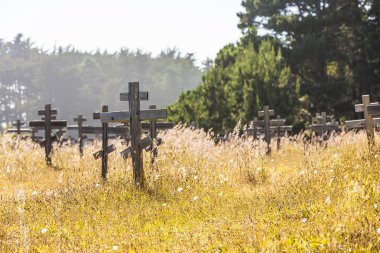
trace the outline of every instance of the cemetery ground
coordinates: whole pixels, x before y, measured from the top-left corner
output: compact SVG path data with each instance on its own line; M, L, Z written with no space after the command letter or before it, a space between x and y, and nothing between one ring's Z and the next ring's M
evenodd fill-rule
M251 138L235 138L216 145L210 134L177 125L175 129L160 134L164 142L158 149L158 157L154 166L150 164L150 153L144 152L144 165L146 181L145 190L134 187L130 158L126 163L116 151L109 155L109 169L107 181L101 181L100 160L94 160L92 154L100 149L101 142L85 146L82 159L76 146L54 147L53 166L46 166L44 150L31 142L12 139L11 135L0 136L0 252L163 252L228 252L232 251L261 252L296 251L300 252L349 251L380 251L380 147L376 145L370 153L365 133L342 133L329 139L326 143L305 145L302 136L292 139L284 137L281 141L281 149L277 151L273 140L272 156L266 156L266 145L263 141L253 143ZM376 143L380 143L380 136L376 135ZM121 151L121 144L115 143Z

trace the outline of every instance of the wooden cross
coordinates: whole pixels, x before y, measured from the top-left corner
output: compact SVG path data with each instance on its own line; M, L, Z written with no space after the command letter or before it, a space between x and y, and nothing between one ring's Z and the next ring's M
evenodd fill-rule
M83 114L78 114L77 118L74 118L74 122L77 122L78 126L78 137L79 151L81 158L83 155L83 131L82 133L83 122L85 122L88 120L81 115Z
M322 136L323 140L327 140L327 134L331 132L340 130L339 125L336 121L332 120L331 122L327 122L332 118L329 116L328 117L326 112L322 112L321 114L316 113L316 117L315 120L317 121L319 121L322 122L318 124L318 123L313 124L310 126L312 130Z
M170 122L159 122L158 123L156 119L151 119L149 123L141 123L142 129L149 129L151 139L156 142L157 146L161 144L162 140L161 139L157 139L157 130L161 129L162 130L167 129L171 129L174 127L174 123ZM152 144L149 149L151 150L152 154L151 159L151 163L154 164L156 160L158 153L157 148L152 142ZM150 105L149 108L151 110L157 110L156 105Z
M371 103L370 100L370 96L368 95L362 95L362 104L356 104L355 107L355 112L359 113L363 112L364 114L364 119L360 120L356 120L348 121L345 122L347 127L347 129L356 129L365 127L367 135L368 143L370 148L375 144L374 135L374 130L373 126L379 124L380 122L380 114L378 110L379 106L378 102Z
M152 139L148 136L142 138L142 133L141 120L148 120L163 119L167 117L167 112L165 109L157 110L140 110L140 100L148 100L148 92L145 91L139 92L139 82L131 82L129 85L129 93L120 93L120 101L129 101L129 111L101 113L100 118L103 123L116 122L123 123L130 122L131 146L126 149L122 152L123 157L126 158L130 156L132 157L133 171L135 186L144 187L144 174L142 153L142 149L149 148L152 144Z
M16 126L17 132L16 131L17 135L19 135L21 134L21 125L23 125L26 123L24 122L19 121L21 120L17 120L16 123L13 123L13 126Z
M279 150L280 149L281 135L288 132L292 131L292 126L286 125L285 124L285 120L281 118L278 114L277 119L271 120L269 120L269 131L271 135L276 133L277 139L277 150ZM265 126L266 124L264 120L257 120L257 118L254 118L253 125L253 129L248 129L252 131L254 138L257 138L258 134L264 134L264 136L266 132L265 130Z
M58 129L63 128L67 126L67 122L63 120L51 120L52 116L57 114L57 110L56 109L52 110L50 104L46 104L44 110L39 110L37 115L44 116L44 120L36 121L30 121L29 124L30 127L35 127L37 128L44 127L45 137L45 144L44 142L45 150L45 159L47 164L50 165L52 164L51 157L52 144L51 139L52 129L56 128Z
M20 127L26 123L19 121L21 120L17 120L16 122L11 125L16 126L15 130L14 128L10 129L7 129L7 133L16 133L17 135L21 135L21 133L31 133L33 132L29 129L23 129Z
M102 121L102 149L99 151L93 154L95 159L102 157L102 168L101 175L104 180L106 179L108 170L108 154L109 154L116 150L116 148L113 144L108 146L108 123ZM101 114L103 113L107 113L108 111L108 106L103 104L102 109L102 113L94 113L93 118L94 119L101 119Z
M265 119L263 120L264 126L264 137L267 144L267 154L270 155L271 153L271 149L270 144L271 140L270 125L270 117L273 116L274 116L274 110L270 110L269 107L270 106L264 106L263 109L263 111L259 111L258 114L259 117L263 117Z

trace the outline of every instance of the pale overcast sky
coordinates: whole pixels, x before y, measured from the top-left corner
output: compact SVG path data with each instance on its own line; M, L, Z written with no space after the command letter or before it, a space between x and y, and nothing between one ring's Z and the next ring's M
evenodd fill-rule
M214 58L219 49L228 43L237 41L241 34L237 27L238 21L236 13L242 10L241 0L60 0L0 0L0 38L8 40L13 39L17 33L23 33L26 37L30 37L38 46L42 46L46 49L51 49L55 45L66 45L71 44L77 48L83 50L107 49L111 51L117 50L123 47L131 49L140 49L157 54L163 49L176 47L183 53L194 53L199 63L207 57Z

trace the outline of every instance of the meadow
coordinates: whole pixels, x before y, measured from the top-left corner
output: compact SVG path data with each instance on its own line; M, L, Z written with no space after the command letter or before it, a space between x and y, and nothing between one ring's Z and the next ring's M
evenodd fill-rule
M76 146L64 146L54 151L52 168L45 165L44 150L30 141L21 140L10 135L0 136L0 252L243 252L368 252L380 250L380 146L369 151L365 133L341 133L331 138L325 143L305 144L303 136L281 138L281 151L276 151L274 141L272 156L265 156L265 143L234 135L229 142L215 144L212 133L177 125L175 129L160 134L164 142L159 148L158 160L155 165L150 164L150 153L144 153L146 189L137 189L133 186L131 160L125 162L117 152L109 155L109 179L104 183L100 176L101 162L94 160L92 154L100 148L101 143L85 146L84 158L80 157ZM376 136L376 142L380 144L380 136ZM121 144L116 143L120 152Z

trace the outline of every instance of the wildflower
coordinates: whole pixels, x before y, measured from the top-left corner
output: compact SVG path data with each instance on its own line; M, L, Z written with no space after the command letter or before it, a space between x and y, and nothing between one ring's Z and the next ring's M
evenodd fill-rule
M198 176L194 176L194 180L197 180L198 178Z
M163 203L162 206L166 207L167 205L167 203Z
M377 154L373 157L378 158L378 155Z
M221 191L219 194L220 197L224 195L223 194Z
M379 205L375 204L372 206L376 209L379 207L377 206Z
M97 188L101 187L100 186L100 184L96 183L95 186Z
M115 251L118 250L118 246L114 245L112 249Z
M180 186L177 190L178 192L182 192L183 190L182 186L181 188Z
M329 196L327 198L326 196L325 203L329 205L331 204L331 200Z
M38 194L38 192L37 191L33 191L32 194L32 196L34 196Z
M303 223L307 222L307 218L302 218L301 220Z
M378 234L380 234L380 228L378 228L377 231Z
M48 230L47 228L43 228L41 231L42 234L46 233Z
M7 167L6 172L9 173L10 173L10 169L11 168Z
M314 174L317 175L318 173L318 171L316 170L314 170Z
M199 199L199 197L198 196L194 196L193 199L193 201L195 201Z

